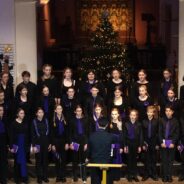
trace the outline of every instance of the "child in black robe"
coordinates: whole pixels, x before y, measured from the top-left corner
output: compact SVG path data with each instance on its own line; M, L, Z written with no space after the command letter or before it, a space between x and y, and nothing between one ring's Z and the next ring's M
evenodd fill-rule
M58 93L59 86L58 81L54 75L52 75L52 66L48 64L46 64L42 67L43 75L38 80L37 85L38 95L37 93L38 97L42 94L42 92L43 86L47 86L49 88L50 94L50 95L53 99L54 97L55 103L60 103L60 99L59 92Z
M122 155L125 144L124 146L124 136L125 131L124 130L124 126L122 122L120 114L117 108L113 108L111 111L111 122L109 124L107 129L109 133L113 134L115 142L114 143L112 146L112 163L115 164L122 164L123 162L123 160ZM121 169L119 168L114 168L113 170L112 168L113 181L119 181L121 177Z
M144 69L140 69L142 70L139 70L138 75L138 80L132 84L132 86L130 90L130 97L131 105L133 106L135 100L139 95L139 88L141 85L145 85L147 89L147 92L151 98L152 96L152 89L151 84L147 79L147 74L145 70Z
M23 109L18 109L17 113L17 117L11 125L10 138L10 150L14 155L14 171L15 183L22 183L20 182L27 183L28 181L28 174L26 162L26 155L28 148L29 150L28 141L28 136L27 138L28 132L28 123L24 121L25 115L25 113Z
M165 107L165 117L162 118L160 123L159 124L159 142L161 146L161 151L162 169L162 181L165 182L171 182L173 181L172 176L172 171L174 158L175 152L175 147L179 138L179 124L176 118L173 117L174 113L174 111L173 107L168 105L168 106Z
M81 106L79 104L75 109L75 118L71 120L70 125L70 148L73 152L72 164L73 166L73 178L74 182L78 181L77 172L77 165L80 164L80 171L82 176L81 176L84 183L86 183L86 168L85 166L86 154L88 138L88 131L87 120L83 115L83 111Z
M0 183L5 184L7 184L7 171L8 173L7 166L8 161L7 158L7 147L8 141L7 143L8 134L6 120L4 116L4 108L1 104L0 107L0 168L4 168L2 169L0 169Z
M84 81L82 81L79 89L80 99L85 99L83 98L88 99L86 98L90 97L91 93L91 88L94 86L92 85L97 85L99 89L99 94L104 100L106 97L106 93L104 85L98 80L97 80L95 72L96 71L90 70L87 73L87 77L85 78L88 78ZM81 102L85 103L84 101Z
M47 120L44 116L44 111L42 108L38 108L36 112L36 118L33 120L32 125L32 148L34 154L35 152L36 164L37 184L42 184L42 181L49 183L48 176L48 152L52 151L51 150L51 140L50 135L51 133L49 124L48 119Z
M67 67L63 70L63 76L60 86L61 86L60 88L60 92L59 92L61 99L67 95L68 88L74 88L77 96L78 94L78 85L77 81L73 79L73 72L71 68Z
M126 96L127 92L127 87L125 83L121 77L121 72L117 69L113 69L112 73L112 77L107 83L107 100L113 98L115 89L117 86L121 86L120 87L122 90L123 94L125 94Z
M55 102L54 98L50 95L50 91L48 87L47 86L43 86L42 93L42 94L37 100L37 104L36 106L37 108L40 107L44 110L44 114L47 119L48 119L49 123L51 123L53 119L53 114L54 110Z
M67 151L69 148L69 130L67 122L65 120L63 113L62 114L63 109L61 105L56 105L55 109L54 122L52 128L52 151L54 155L56 167L56 172L57 176L56 178L56 182L62 182L62 183L66 182L66 157Z
M143 144L142 128L141 124L138 120L138 111L133 109L131 111L130 109L129 119L130 120L125 123L125 144L124 151L127 155L127 160L128 174L128 178L127 178L129 182L132 182L133 179L135 182L139 182L139 180L137 176L137 154L141 152L141 148Z
M143 137L144 143L143 147L144 159L144 164L145 168L144 175L142 179L142 181L146 181L150 176L154 181L157 181L158 180L156 168L156 151L158 148L158 136L159 120L154 117L156 112L156 110L154 106L148 106L147 109L147 118L143 120L142 127L143 125Z
M98 87L99 86L95 85L91 88L91 96L87 98L85 105L84 104L85 115L87 115L87 117L92 117L94 114L94 108L95 104L102 104L100 105L104 106L104 101L102 97L98 95L99 91Z
M139 114L139 120L142 121L144 119L146 119L147 115L146 113L147 109L148 106L153 105L153 102L151 98L148 93L147 88L145 85L141 85L140 87L139 85L139 95L137 97L134 101L133 107L138 110Z

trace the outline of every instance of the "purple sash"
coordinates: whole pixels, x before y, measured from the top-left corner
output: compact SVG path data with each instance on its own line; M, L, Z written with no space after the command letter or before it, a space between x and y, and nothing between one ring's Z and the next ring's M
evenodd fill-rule
M122 162L122 155L120 153L120 144L118 143L114 144L112 144L111 147L112 150L113 148L113 159L112 163L117 164L121 164Z
M77 120L76 124L77 122L77 130L79 135L82 135L83 133L83 128L82 124L81 119L76 118Z
M119 143L120 141L120 135L116 134L112 134L117 138L116 143L111 145L111 148L113 152L113 158L112 163L117 164L121 164L122 162L122 155L120 153L120 149L121 147Z
M135 137L135 124L132 124L130 121L130 124L128 128L128 135L129 139L134 139Z
M98 118L97 117L95 111L94 114L93 114L96 120L95 121L95 130L97 131L99 128Z
M168 139L170 132L170 122L169 120L166 124L165 138L166 139Z
M62 135L64 131L64 129L63 120L59 120L58 118L56 119L58 123L58 131L59 135Z
M152 126L152 124L150 120L148 123L148 138L151 138Z
M17 147L18 145L18 150L16 156L16 161L19 165L20 163L21 176L23 177L27 177L27 173L26 158L25 143L25 135L23 134L19 134L18 136Z
M5 129L4 124L1 119L0 122L0 134L5 133Z

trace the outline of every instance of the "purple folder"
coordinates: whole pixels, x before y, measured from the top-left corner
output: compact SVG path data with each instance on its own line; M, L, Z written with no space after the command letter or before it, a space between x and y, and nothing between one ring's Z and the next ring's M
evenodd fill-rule
M74 146L74 151L78 151L79 149L80 144L73 142L72 141L73 148Z
M18 146L14 144L13 143L12 150L13 148L13 153L17 153L18 149Z
M183 144L179 144L180 148L179 151L181 154L184 149L184 145Z
M37 149L37 153L41 152L40 151L40 145L35 145L35 146Z
M167 147L168 149L171 143L172 145L172 140L165 140L166 149Z

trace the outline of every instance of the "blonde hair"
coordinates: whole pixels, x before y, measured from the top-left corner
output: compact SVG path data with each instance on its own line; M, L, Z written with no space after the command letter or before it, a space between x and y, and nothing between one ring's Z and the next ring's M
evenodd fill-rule
M56 127L56 117L57 113L55 111L58 106L61 106L62 110L63 109L62 105L58 104L57 104L54 109L53 123L54 127ZM65 126L66 124L65 118L62 112L62 117L61 117L64 122Z
M140 88L144 88L146 92L146 95L149 96L148 92L147 87L146 85L140 85L139 88L140 90Z
M116 108L112 108L111 113L114 111L115 111L119 114L118 119L118 121L122 121L119 110ZM110 128L112 129L113 127L112 122L112 118L111 116Z

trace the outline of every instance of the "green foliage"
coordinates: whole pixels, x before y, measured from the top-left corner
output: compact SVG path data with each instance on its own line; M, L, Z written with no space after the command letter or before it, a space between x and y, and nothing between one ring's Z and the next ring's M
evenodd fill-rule
M116 68L122 71L123 77L126 82L128 82L130 77L128 71L130 67L130 65L128 61L126 49L126 46L118 42L118 33L114 31L112 25L109 21L108 16L102 16L100 25L97 27L96 31L93 32L91 36L91 50L86 52L84 57L82 59L80 67L80 74L85 75L89 69L91 69L95 70L99 78L105 81L109 78L112 70Z

